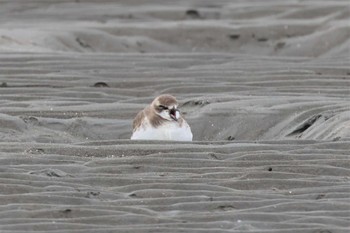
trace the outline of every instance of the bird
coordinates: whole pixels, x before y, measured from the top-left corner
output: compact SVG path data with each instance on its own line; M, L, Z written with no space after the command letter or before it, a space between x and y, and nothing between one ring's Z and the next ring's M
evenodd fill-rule
M153 100L151 104L146 107L138 113L133 121L133 132L130 140L162 140L185 141L192 141L193 135L190 127L186 121L182 116L178 107L178 102L174 96L168 94L164 94L157 97Z

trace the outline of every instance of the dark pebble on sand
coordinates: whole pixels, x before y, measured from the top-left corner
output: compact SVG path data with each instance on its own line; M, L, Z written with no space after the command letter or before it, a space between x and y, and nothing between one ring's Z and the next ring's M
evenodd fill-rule
M257 41L261 42L265 42L269 40L266 38L258 38Z
M229 38L233 40L236 40L240 38L240 35L238 34L232 34L227 36L229 37Z
M103 82L97 82L92 86L97 87L109 87L109 85L107 83Z
M275 46L275 50L278 50L283 48L286 44L285 42L278 42Z
M197 10L193 9L190 9L186 11L186 15L194 19L198 19L202 17L201 16L199 12Z

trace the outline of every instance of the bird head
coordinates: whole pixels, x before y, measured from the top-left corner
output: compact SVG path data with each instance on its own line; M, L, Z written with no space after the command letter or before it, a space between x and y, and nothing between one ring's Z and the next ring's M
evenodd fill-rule
M158 115L162 118L169 121L177 121L180 117L180 113L177 107L178 107L178 103L175 97L174 97L170 95L161 95L156 98L152 103L152 107L153 107L157 115Z

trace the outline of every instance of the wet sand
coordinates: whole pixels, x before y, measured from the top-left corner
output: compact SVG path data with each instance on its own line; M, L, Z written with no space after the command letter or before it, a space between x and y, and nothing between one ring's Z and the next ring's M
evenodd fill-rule
M289 232L347 232L350 226L350 52L349 4L345 1L286 1L282 3L249 1L163 1L99 1L53 2L48 1L13 1L2 3L0 13L0 233L38 232ZM133 116L156 96L163 93L173 94L178 98L182 112L191 126L195 141L191 143L130 141Z

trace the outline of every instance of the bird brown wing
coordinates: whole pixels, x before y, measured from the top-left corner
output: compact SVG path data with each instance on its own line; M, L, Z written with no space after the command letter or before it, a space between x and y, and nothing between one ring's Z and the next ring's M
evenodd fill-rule
M141 126L142 122L145 117L145 115L144 110L143 110L139 112L136 116L133 121L133 131L134 131Z

